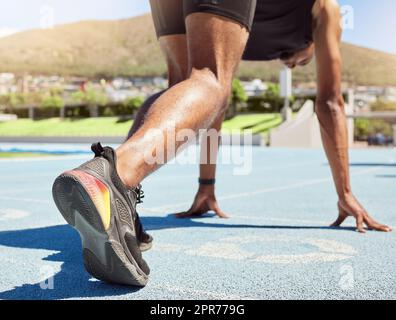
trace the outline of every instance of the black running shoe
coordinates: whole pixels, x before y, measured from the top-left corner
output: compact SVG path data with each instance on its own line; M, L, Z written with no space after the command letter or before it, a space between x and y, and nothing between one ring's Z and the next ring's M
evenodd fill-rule
M53 187L53 197L58 208L66 221L78 231L82 240L84 265L89 273L94 277L100 280L112 283L137 286L144 286L148 283L149 268L142 256L139 246L138 234L142 232L143 228L136 212L136 204L141 201L141 189L130 190L123 184L116 171L116 155L114 150L109 147L103 148L99 143L92 146L92 150L95 154L95 158L76 169L64 173L57 178Z
M147 251L151 249L153 245L153 237L145 231L140 219L139 215L136 213L135 226L135 228L140 250L143 252ZM142 199L144 198L144 193L140 186L139 188L135 189L137 196L138 194L138 199L137 204L143 203Z
M135 228L139 245L140 251L145 252L151 249L153 245L153 237L145 231L141 222L140 219L139 215L137 215L137 219L135 221Z

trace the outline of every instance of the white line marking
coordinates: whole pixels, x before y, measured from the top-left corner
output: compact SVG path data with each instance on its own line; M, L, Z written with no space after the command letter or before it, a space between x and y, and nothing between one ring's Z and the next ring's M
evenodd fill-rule
M299 264L330 262L349 259L357 255L357 251L351 246L334 240L310 238L300 239L289 236L240 236L223 238L216 241L207 242L197 247L191 245L159 244L152 250L163 252L180 253L192 256L196 256L229 260L243 261L247 263L257 262L261 263L278 264L288 264L301 263ZM259 248L263 247L267 248L271 246L275 249L279 249L279 243L285 243L289 246L291 244L305 248L307 244L315 247L311 252L296 254L263 254L258 251L251 251L240 245L255 244ZM266 245L261 246L262 242Z
M331 177L328 178L316 179L289 185L276 187L272 187L250 192L226 195L224 196L218 197L218 200L227 200L240 198L253 196L261 194L273 192L293 189L300 188L306 186L310 186L332 181ZM144 208L145 211L155 213L162 213L165 211L171 210L190 205L190 202L184 202L182 203L172 204L149 208ZM29 198L16 197L0 196L0 200L18 201L34 203L51 204L52 202L48 200L33 199ZM351 176L356 176L363 175L380 170L383 167L381 166L371 168L359 171L351 174Z
M234 214L230 213L230 214L234 220L234 218L238 219L249 220L263 221L282 222L289 223L310 224L314 224L318 226L328 226L329 222L330 221L310 220L301 220L297 219L281 218L279 218L257 217L248 215L242 215Z
M195 290L187 288L184 288L167 284L163 285L157 284L159 285L151 285L147 287L148 289L152 288L153 289L166 290L171 292L175 292L184 294L186 293L190 294L195 298L205 296L212 298L210 299L227 300L255 300L254 298L246 297L241 297L237 295L232 295L225 293L214 292L210 292L202 290Z
M291 164L275 166L264 166L259 170L262 171L266 171L280 169L290 168L304 166L314 164L319 164L318 161L307 161L305 162ZM169 176L165 175L165 176L154 174L153 176L149 176L146 181L148 182L162 180L169 180L170 178ZM196 174L187 174L183 175L172 175L171 178L173 179L197 178ZM219 171L218 176L228 176L229 174L230 173L224 172L220 172Z
M83 160L88 158L90 156L84 155L70 156L64 155L61 155L57 156L47 156L31 158L25 158L5 159L0 159L0 163L13 163L17 162L21 163L30 162L43 162L50 161L71 160Z
M0 200L2 196L15 195L22 193L42 191L46 191L50 192L50 189L46 188L27 188L25 189L9 190L5 192L0 192ZM309 162L304 162L283 166L265 167L265 170L271 170L279 168L281 169L285 168L303 166L309 164L319 163L316 161L311 161ZM149 182L153 182L161 180L169 180L169 176L155 176L151 177L146 178ZM182 179L189 178L195 178L197 174L193 174L189 175L172 175L172 179L178 178ZM37 176L42 177L46 176L47 177L56 177L52 174L37 174ZM69 157L61 157L66 160L69 159L73 160L74 159L80 159L71 156ZM19 176L9 174L9 177L13 179ZM229 175L226 173L219 173L219 176L224 176ZM58 160L59 158L52 158L48 161ZM15 162L27 162L24 160L20 161ZM30 174L29 178L34 175ZM49 158L41 158L47 160ZM149 211L149 209L146 210ZM15 161L10 161L13 162Z
M49 200L34 199L28 198L12 197L4 196L0 196L0 200L15 201L20 202L18 201L33 203L50 204L52 204L53 203Z
M233 220L245 220L271 222L281 222L290 223L307 224L311 224L319 226L328 226L330 221L314 220L301 219L281 218L273 218L265 216L254 216L254 213L246 212L242 214L235 213L231 212L228 212L230 216L231 216ZM152 210L149 208L144 208L139 208L139 213L156 214L160 213L156 210ZM202 221L205 221L205 218L202 218ZM211 221L213 219L207 218ZM223 221L227 222L228 220ZM232 226L232 224L229 225Z
M226 195L218 197L218 200L226 200L242 198L246 197L250 197L267 193L287 190L296 189L308 186L316 185L332 181L331 176L326 178L310 180L293 184L275 187L271 187L254 191ZM190 205L192 202L185 202L181 203L173 204L149 208L145 209L157 213L162 212ZM380 166L362 170L350 174L352 176L358 176L363 175L377 171L383 168Z
M30 215L31 213L27 211L15 209L0 209L0 221L15 220L24 218Z
M25 189L19 188L15 190L9 190L5 192L3 190L0 194L0 198L2 196L16 195L17 194L24 193L28 193L40 191L51 193L51 189L47 187L43 188L37 188L31 189L33 188L27 188Z

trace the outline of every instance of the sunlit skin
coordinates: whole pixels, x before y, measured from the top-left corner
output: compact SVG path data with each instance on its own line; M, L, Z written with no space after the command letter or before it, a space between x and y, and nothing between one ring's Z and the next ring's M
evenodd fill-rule
M231 90L231 83L241 58L248 39L248 32L246 28L232 20L215 15L202 13L195 13L188 16L186 20L187 33L186 38L187 47L182 51L187 53L187 68L185 68L185 55L178 52L173 56L175 43L163 42L161 46L167 54L168 64L174 65L171 74L172 86L154 100L144 116L140 117L140 127L136 128L134 133L117 151L117 170L122 180L127 186L132 188L136 186L146 177L159 168L159 163L149 164L144 157L148 154L154 154L157 148L158 141L162 141L166 155L169 139L177 150L184 142L176 142L175 137L168 133L169 126L175 126L176 134L185 129L192 130L197 133L201 129L208 129L226 109ZM178 58L184 60L183 66L173 64ZM158 130L153 133L150 129ZM186 69L188 74L183 74Z
M313 18L314 42L306 48L288 56L282 56L282 62L290 68L301 67L310 63L315 55L317 67L317 90L316 111L320 124L323 144L331 169L338 197L338 218L331 226L338 227L350 216L355 218L357 230L364 234L366 230L365 226L369 229L379 231L390 232L391 228L375 221L355 197L351 189L349 169L348 140L344 103L341 92L342 62L340 51L341 33L341 18L338 4L332 0L317 0L313 8ZM170 79L171 90L176 83L183 80L185 75L178 70L185 70L187 60L175 58L185 49L175 48L179 45L187 47L186 35L166 36L160 39L161 47L176 50L164 50L167 57ZM228 218L227 214L222 211L216 199L214 186L200 186L191 208L185 212L178 213L176 216L181 218L196 217L211 211L221 218ZM216 164L201 164L200 169L200 178L205 179L213 179L216 175ZM216 118L212 118L210 127L220 131L226 107L219 102L218 107L219 112ZM152 101L147 101L140 114L139 119L144 119L146 111L151 109ZM137 131L141 124L141 120L134 126L131 134ZM225 95L223 102L229 97Z

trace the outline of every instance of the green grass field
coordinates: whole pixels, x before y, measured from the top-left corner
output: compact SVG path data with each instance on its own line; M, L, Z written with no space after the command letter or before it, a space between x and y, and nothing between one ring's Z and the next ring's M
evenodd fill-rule
M0 136L122 136L126 135L130 128L133 121L123 122L118 122L116 118L94 118L78 120L63 120L55 118L37 121L33 121L28 119L21 119L16 121L4 123L0 123Z
M68 136L125 136L132 125L132 121L124 121L120 122L117 118L112 117L110 118L94 118L78 120L69 120L71 119L62 120L57 118L35 121L27 119L22 119L10 122L0 123L0 136L59 136L63 137ZM277 126L281 123L281 118L279 114L250 114L248 115L241 115L229 120L224 123L223 131L227 133L233 130L237 130L241 131L250 129L255 133L265 133L270 129Z
M250 115L241 115L234 118L230 120L224 122L223 129L224 132L228 132L234 130L241 130L239 131L248 130L252 130L254 134L266 133L272 128L279 126L282 122L281 114L252 114Z
M19 152L0 152L0 159L17 158L32 158L37 157L48 156L48 155L37 153Z

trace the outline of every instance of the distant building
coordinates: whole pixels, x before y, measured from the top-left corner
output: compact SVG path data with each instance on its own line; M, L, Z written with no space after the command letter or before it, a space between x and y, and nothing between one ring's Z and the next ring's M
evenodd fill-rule
M242 84L246 93L248 97L252 97L259 96L263 95L268 88L268 85L265 83L260 79L255 79L251 81L243 81Z
M392 102L396 102L396 87L387 87L385 88L384 99L387 101Z
M16 83L15 75L11 73L0 73L0 95L2 95L14 92L17 90Z

